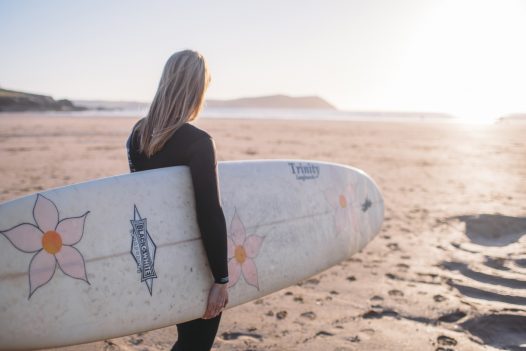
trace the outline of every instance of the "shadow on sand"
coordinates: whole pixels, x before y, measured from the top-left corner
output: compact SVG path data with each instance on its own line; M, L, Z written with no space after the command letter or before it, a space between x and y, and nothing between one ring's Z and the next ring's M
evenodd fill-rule
M497 347L515 351L526 350L526 316L507 314L491 314L470 319L461 324L463 328L481 339L485 343Z
M522 236L526 234L526 218L508 216L491 214L483 214L479 215L468 215L453 217L449 219L464 221L466 228L465 233L472 242L479 245L488 246L501 247L509 245L520 240Z

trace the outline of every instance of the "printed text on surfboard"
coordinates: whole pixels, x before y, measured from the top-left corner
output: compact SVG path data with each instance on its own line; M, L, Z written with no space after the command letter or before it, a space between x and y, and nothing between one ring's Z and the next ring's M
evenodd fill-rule
M309 163L293 162L289 162L288 165L290 166L291 172L298 180L303 180L314 179L318 178L320 171L320 167L316 165Z
M145 282L149 291L150 295L152 295L153 279L157 277L154 266L156 246L148 232L146 227L147 219L141 217L136 206L134 206L134 219L130 221L133 228L131 232L132 236L132 246L131 253L135 260L136 261L138 273L141 273L141 282Z

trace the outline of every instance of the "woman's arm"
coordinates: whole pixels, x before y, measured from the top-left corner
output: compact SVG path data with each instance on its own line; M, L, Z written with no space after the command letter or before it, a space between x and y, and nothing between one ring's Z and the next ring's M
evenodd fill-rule
M191 172L194 189L197 219L201 234L203 243L213 276L216 283L228 283L227 248L227 235L226 224L220 201L220 197L217 173L217 165L214 142L210 137L206 136L201 138L190 146L190 157L189 164Z

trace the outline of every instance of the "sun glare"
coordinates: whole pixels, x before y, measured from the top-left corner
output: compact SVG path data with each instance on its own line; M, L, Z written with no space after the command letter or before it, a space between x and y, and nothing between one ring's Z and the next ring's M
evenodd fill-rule
M482 102L482 101L478 104L475 103L467 104L464 106L460 104L450 113L458 119L458 122L468 124L493 124L501 117L505 114L504 111L499 109L490 102Z
M485 111L479 110L480 111L474 110L466 110L464 111L460 111L452 114L457 118L458 118L458 122L468 124L492 124L496 122L502 115L491 113Z
M513 110L523 110L524 103L519 93L523 91L523 79L526 75L522 61L526 56L526 47L520 44L519 34L521 30L526 7L520 1L481 0L442 0L427 8L421 15L418 29L412 37L411 48L403 69L409 83L426 87L417 97L418 101L432 101L428 96L439 97L442 108L458 118L459 122L474 124L490 124Z

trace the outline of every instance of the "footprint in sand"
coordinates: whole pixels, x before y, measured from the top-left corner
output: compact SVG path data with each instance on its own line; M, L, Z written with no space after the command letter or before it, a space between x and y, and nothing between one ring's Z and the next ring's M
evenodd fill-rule
M304 300L302 296L295 296L293 299L294 302L300 303L304 303Z
M263 340L263 336L259 334L255 333L247 332L223 332L225 333L221 334L221 339L229 341L232 340L236 340L240 338L258 340L258 341L262 341Z
M335 334L322 330L320 331L319 331L314 335L317 337L332 336Z
M136 346L142 344L144 340L141 338L135 338L133 337L128 340L129 343Z
M288 313L287 311L283 310L284 311L280 311L276 313L276 317L278 320L282 320L286 318Z
M374 310L370 310L362 315L363 320L364 319L380 319L386 316L389 317L395 317L395 318L399 316L399 314L393 310L385 309L386 310L381 310L378 312ZM374 306L377 308L382 308L382 306Z
M309 312L305 312L301 314L301 317L306 318L310 320L313 320L317 318L315 317L317 317L315 313L311 311L307 311Z
M399 251L400 249L398 244L396 243L389 243L386 245L390 250L395 251Z
M348 341L354 343L360 342L361 340L359 336L357 335L355 336L353 336L345 338Z
M390 296L399 297L403 297L404 295L404 293L402 291L395 289L391 290L389 290L388 293Z
M400 263L395 266L400 270L398 271L406 272L410 267L410 266L404 263Z
M314 285L314 286L319 284L320 282L320 280L316 278L312 278L307 280L306 280L297 284L299 286L303 286L305 285L306 287Z
M457 343L456 339L443 335L441 335L437 337L437 341L438 345L445 346L453 346L457 345Z
M119 351L121 350L120 347L111 341L107 340L105 340L104 343L104 348L103 346L104 351Z

